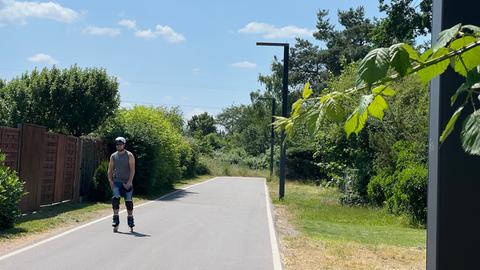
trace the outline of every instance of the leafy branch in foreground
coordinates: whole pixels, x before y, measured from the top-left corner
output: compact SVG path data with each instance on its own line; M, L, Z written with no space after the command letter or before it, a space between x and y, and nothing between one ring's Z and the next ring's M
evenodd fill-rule
M446 71L449 66L456 72L466 78L464 82L451 97L451 107L458 103L457 108L446 125L439 139L442 144L454 128L456 122L467 106L473 106L473 112L465 119L461 135L462 145L466 152L480 156L480 110L476 110L474 99L478 98L480 87L480 27L472 25L464 25L458 24L441 32L436 44L421 54L409 45L404 43L395 44L387 48L378 48L369 52L359 64L355 87L341 91L335 91L319 96L312 96L313 92L308 82L305 86L302 97L295 102L292 107L292 115L288 118L278 117L274 125L279 129L284 129L289 137L294 133L296 124L305 123L309 132L317 135L323 121L343 122L347 138L353 133L357 135L363 129L368 118L372 117L382 120L386 109L390 108L387 101L398 91L392 88L392 82L409 75L417 74L424 84L428 84L432 79ZM348 114L352 101L358 104L353 111Z

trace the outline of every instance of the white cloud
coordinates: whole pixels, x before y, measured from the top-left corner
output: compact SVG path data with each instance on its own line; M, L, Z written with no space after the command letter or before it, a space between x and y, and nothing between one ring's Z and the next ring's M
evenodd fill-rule
M156 25L155 29L152 31L151 29L141 30L136 30L135 34L137 37L149 39L159 37L159 36L164 38L165 39L169 42L174 43L178 43L184 41L185 41L185 37L181 34L176 32L169 26Z
M85 34L94 35L101 35L112 36L110 37L116 36L120 34L120 30L116 28L100 27L93 26L89 26L85 28L81 31Z
M58 64L58 61L51 56L46 54L40 53L28 58L28 61L35 63L43 63L52 64L50 65Z
M239 30L240 33L253 34L261 34L264 38L269 39L291 38L300 37L312 37L314 32L315 31L305 28L300 28L296 26L290 25L283 27L279 28L273 25L259 22L251 22Z
M155 38L156 36L154 32L153 32L149 29L147 30L137 30L135 33L136 36L142 38L150 39L151 38Z
M247 61L242 61L244 62L240 62L231 64L232 67L236 68L251 69L256 68L256 63L252 63Z
M135 20L123 19L119 21L118 24L125 27L129 29L131 29L135 30L136 28L136 22Z
M74 21L79 17L79 13L69 8L64 7L59 4L51 2L29 2L25 1L23 2L11 0L0 0L0 24L17 23L26 24L27 18L31 17L36 18L45 18L67 23L70 23Z
M157 25L156 28L156 33L157 33L165 38L170 42L174 43L181 42L185 40L185 38L183 35L176 32L170 27L168 26Z

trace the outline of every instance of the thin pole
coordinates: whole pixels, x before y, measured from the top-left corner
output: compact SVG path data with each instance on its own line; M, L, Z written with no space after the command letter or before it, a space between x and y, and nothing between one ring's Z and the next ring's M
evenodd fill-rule
M283 77L282 100L282 117L288 117L288 73L289 51L289 45L287 44L284 48L284 62ZM279 199L283 199L285 192L285 181L286 175L285 171L286 155L286 149L285 142L286 144L285 135L285 131L283 130L281 131L280 158L280 172L279 195Z

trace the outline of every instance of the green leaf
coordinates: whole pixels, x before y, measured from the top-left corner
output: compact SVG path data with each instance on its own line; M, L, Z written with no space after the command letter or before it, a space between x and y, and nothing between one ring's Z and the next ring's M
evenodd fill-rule
M454 128L454 126L464 107L462 106L458 108L454 113L447 124L447 125L443 131L440 138L440 143L443 143L453 130Z
M480 74L478 68L478 67L471 70L467 73L467 77L464 83L458 88L456 92L451 98L451 104L453 107L453 105L456 101L459 95L470 90L476 83L480 82Z
M329 120L337 122L343 121L345 116L345 111L343 107L340 103L338 99L341 95L341 93L337 92L332 92L322 97L320 100L321 105L320 106L321 110L323 110L324 114Z
M380 120L382 120L384 116L384 112L388 107L388 105L384 98L380 95L377 95L373 100L368 107L368 112L371 116L375 117Z
M477 36L480 36L480 27L473 25L466 25L462 26L462 31L465 32L469 33L469 32Z
M393 68L399 73L401 77L405 76L411 68L410 58L409 54L403 46L407 44L400 43L398 44L393 45L389 48L390 52L390 63Z
M460 55L453 56L453 67L456 72L465 77L467 76L468 71L474 68L480 64L480 46L478 46L465 52ZM468 36L463 37L455 40L450 44L449 48L454 50L458 50L473 43L477 41L476 37Z
M390 97L395 95L395 90L390 87L384 85L380 85L373 89L372 92L374 94L380 94L384 96L388 96Z
M298 99L294 104L293 102L292 109L292 116L298 116L300 112L300 110L304 100L302 99Z
M319 117L319 111L317 107L317 104L313 105L315 106L310 107L307 111L304 116L306 118L306 122L305 120L307 130L310 135L314 135L316 131L316 124L317 120Z
M427 50L420 56L419 60L422 62L425 62L431 57L433 52L432 48L431 48Z
M347 139L353 131L354 132L358 135L358 134L363 128L367 119L368 115L368 108L371 103L373 99L373 95L371 94L369 95L363 95L360 100L360 103L356 110L350 115L345 124L344 127L347 134Z
M310 84L311 83L307 82L304 87L303 93L302 95L303 99L307 99L313 92L313 91L310 86Z
M390 59L389 50L388 48L378 48L369 52L365 57L360 63L358 71L359 79L357 82L357 86L362 80L367 84L371 84L385 77L387 73L390 63L389 64Z
M367 111L363 112L365 113L359 114L359 113L358 109L351 114L345 123L344 128L347 134L347 139L354 131L356 135L363 129L363 128L367 119Z
M403 43L402 44L403 49L407 52L410 58L411 59L418 62L420 58L418 54L410 45Z
M428 82L438 75L443 73L447 68L449 64L449 59L446 59L442 61L419 70L417 72L421 80L424 84L428 84ZM440 48L437 52L430 56L430 49L424 53L421 57L422 61L426 56L426 58L430 58L429 60L437 59L438 58L449 53L449 50L445 48Z
M475 111L465 119L464 125L462 130L461 135L462 146L466 152L475 155L480 155L480 111Z
M437 42L432 48L432 52L434 53L436 52L447 45L458 33L460 29L461 25L462 24L458 24L454 26L439 33L439 38L438 36Z
M374 96L371 94L367 95L363 95L360 100L360 103L358 107L358 111L360 115L367 111L368 107L372 101Z

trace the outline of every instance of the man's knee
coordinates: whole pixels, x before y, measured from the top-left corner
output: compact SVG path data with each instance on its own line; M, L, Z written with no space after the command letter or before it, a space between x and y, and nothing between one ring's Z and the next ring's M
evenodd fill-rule
M128 211L132 211L133 209L133 202L131 201L125 201L125 204Z
M118 197L113 197L112 200L112 207L114 210L118 210L120 205L120 198Z

